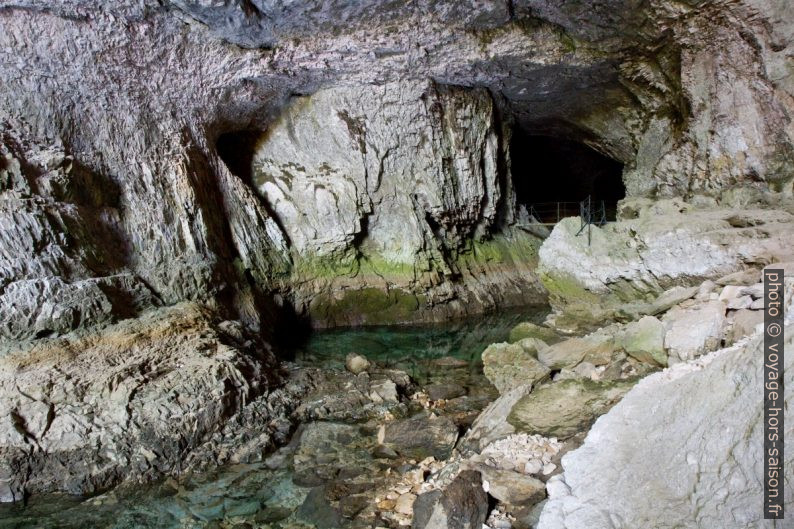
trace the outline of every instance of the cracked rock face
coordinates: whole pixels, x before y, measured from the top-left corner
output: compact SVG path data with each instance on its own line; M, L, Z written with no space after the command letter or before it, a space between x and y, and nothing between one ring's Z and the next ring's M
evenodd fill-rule
M499 180L503 175L507 141L494 115L493 101L487 91L404 82L375 87L344 87L323 90L310 97L297 99L268 131L254 157L254 184L284 228L292 247L302 258L329 257L341 259L356 245L367 258L414 266L419 253L436 251L435 230L441 238L437 243L453 252L474 234L483 236L494 223L500 208L506 210L505 198L512 190Z
M75 494L89 494L116 484L123 479L148 479L224 462L239 462L262 453L285 440L291 426L287 418L293 398L287 390L273 390L279 379L274 356L260 344L244 338L235 322L218 323L208 309L192 304L182 304L109 327L103 332L46 341L28 349L9 352L0 369L0 465L4 471L0 481L0 501L17 501L31 493L63 491ZM264 416L264 422L253 430L246 430L245 413ZM245 454L246 441L254 452Z
M539 275L550 294L550 301L564 316L587 325L610 318L621 318L636 309L650 315L661 311L664 292L673 287L690 287L708 279L716 279L762 262L788 261L794 253L794 242L790 235L794 221L789 198L770 193L767 198L773 204L746 204L740 220L728 203L721 207L698 206L676 199L653 202L640 200L633 216L600 228L592 227L590 245L586 233L577 235L581 224L579 219L569 218L558 224L540 249Z
M370 288L403 291L405 312L393 311L394 319L412 319L411 310L422 311L425 298L430 305L468 297L475 307L512 304L511 298L537 302L542 297L526 265L533 261L538 239L507 226L514 218L515 202L508 164L509 129L501 122L492 97L487 90L445 86L428 81L388 83L382 86L352 86L324 89L308 97L297 98L258 141L253 159L252 183L285 234L291 252L296 298L315 302L309 309L314 319L339 323L333 316L350 317L374 304L368 321L377 316L379 300L362 295L359 303L344 305L349 314L328 310L346 300L330 297L323 307L315 298L325 292ZM385 311L401 300L385 300Z

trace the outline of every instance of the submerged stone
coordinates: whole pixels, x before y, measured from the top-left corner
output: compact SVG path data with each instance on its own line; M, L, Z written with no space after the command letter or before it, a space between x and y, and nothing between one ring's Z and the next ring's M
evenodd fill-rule
M347 355L345 361L345 365L346 369L352 373L357 375L367 370L371 365L369 361L364 356L355 353L351 353Z
M553 342L559 339L557 333L553 330L547 327L535 324L531 322L523 322L516 325L510 332L508 340L511 343L515 343L525 338L536 338L548 343Z
M431 384L423 388L431 401L444 400L452 399L466 395L466 389L461 385L453 383L446 383L444 384Z
M480 473L472 470L466 470L459 473L457 477L446 487L442 490L436 490L419 495L413 505L414 517L411 525L412 529L482 529L488 513L488 499L482 485L482 479Z

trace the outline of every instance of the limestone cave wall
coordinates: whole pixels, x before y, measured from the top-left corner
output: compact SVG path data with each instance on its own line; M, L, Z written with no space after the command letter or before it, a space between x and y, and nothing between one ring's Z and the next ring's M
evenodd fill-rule
M582 142L623 163L628 196L718 195L729 186L747 185L791 191L793 162L792 143L791 16L784 0L700 1L432 1L414 3L336 2L113 2L0 1L0 128L0 336L15 340L51 335L138 314L147 308L187 300L209 300L254 328L268 329L279 306L310 313L323 325L429 319L542 298L542 290L532 275L538 241L515 227L505 124L512 121L531 133ZM219 155L217 138L241 131L262 131L251 180L229 169ZM354 317L352 307L369 308Z

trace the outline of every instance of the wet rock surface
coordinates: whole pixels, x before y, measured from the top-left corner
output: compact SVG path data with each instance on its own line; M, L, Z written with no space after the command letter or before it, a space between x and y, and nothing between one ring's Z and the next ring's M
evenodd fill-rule
M632 389L612 410L596 422L581 448L563 457L564 479L548 488L550 498L541 515L539 528L611 528L616 515L628 526L652 520L658 528L687 524L699 527L762 527L765 523L758 505L762 500L762 444L754 441L762 432L763 340L759 332L735 345L709 354L693 362L679 364L668 370L649 376ZM785 345L786 372L791 368L791 339ZM788 492L783 501L789 508L794 502L794 496ZM695 409L686 405L693 398L699 403ZM789 304L794 281L788 280ZM655 443L647 444L649 432L653 432ZM785 402L791 400L791 391L786 389Z
M632 199L639 206L637 215L592 231L593 244L588 247L586 238L575 237L580 225L575 219L567 219L558 224L540 251L539 273L550 294L551 304L560 309L554 325L562 327L585 329L609 320L623 321L637 319L644 314L657 316L697 293L697 287L705 280L715 280L767 262L787 261L794 252L793 242L789 235L794 218L789 210L790 199L783 194L766 192L765 198L758 198L753 209L744 210L744 214L757 220L759 228L736 227L729 222L734 212L728 205L697 207L678 198L653 202L646 200ZM688 358L689 345L683 344L681 354ZM694 351L703 350L698 344L693 344ZM689 320L700 322L700 317Z
M38 526L99 525L110 518L120 525L252 525L316 523L406 526L418 497L448 487L464 463L453 448L446 462L408 459L376 440L380 427L417 416L437 416L445 434L470 427L482 409L501 394L466 446L481 450L515 432L498 415L549 391L624 384L666 364L677 374L731 342L742 345L760 310L758 266L792 259L792 177L794 173L791 11L786 3L764 0L700 2L599 0L592 2L516 1L344 2L14 0L0 2L0 393L0 500L53 490L96 494L117 483L184 475L228 463L245 467L184 481L166 480L142 496L133 489L35 507L46 516L32 522L24 509L10 513ZM403 367L373 358L371 369L334 370L277 363L266 342L289 330L282 320L310 314L314 326L431 321L544 299L546 289L557 312L545 326L573 340L534 349L552 378L533 387L516 385L524 359L492 357L489 369L500 389L489 385L473 359L433 364L419 351L402 352ZM685 523L694 503L702 526L755 525L744 475L756 475L752 448L742 443L754 429L746 387L733 381L757 378L757 366L728 359L705 364L691 385L719 387L736 400L712 402L710 420L729 408L744 437L711 438L696 425L722 427L686 410L681 394L663 389L673 437L715 442L687 447L724 473L718 479L678 454L667 454L658 467L681 479L687 498L656 490L672 507L660 514L651 503L634 502L673 527ZM616 222L579 237L579 219L565 219L551 231L523 224L511 161L511 133L581 141L622 164L626 194ZM571 472L570 485L553 470L547 484L554 523L586 528L619 515L642 527L610 499L635 497L641 486L583 503L603 505L605 513L553 502L555 496L587 497ZM465 516L440 500L439 524L481 522L481 494L448 493L467 507ZM324 455L294 484L294 460L303 445ZM510 523L535 516L502 504L486 514L488 523ZM571 412L571 423L588 424L595 416L586 390L575 392L587 413ZM348 457L382 479L374 489L364 476L343 470ZM608 345L587 349L588 332L600 327ZM638 320L647 314L665 325L661 350L656 322ZM290 438L295 443L257 463ZM551 420L533 415L533 421L555 429ZM328 447L314 433L327 427Z
M502 335L493 335L494 323L480 322L463 338L426 329L425 356L404 354L417 347L418 330L337 332L324 334L286 366L278 389L268 389L226 418L187 459L194 473L140 489L127 484L86 500L75 500L62 516L33 499L28 508L14 507L0 515L23 525L33 520L41 527L70 527L63 516L73 520L117 518L131 527L192 523L197 526L245 524L276 527L399 527L411 524L426 527L464 527L485 521L488 527L529 527L545 516L567 516L556 506L575 490L561 474L593 422L598 432L601 419L643 375L659 369L656 361L635 352L651 350L643 333L647 320L638 327L635 323L610 324L589 335L570 337L554 345L567 352L565 366L546 379L513 387L501 394L488 382L486 365L515 367L512 356L492 355L494 345L541 353L544 343L527 337L515 344L500 343L516 322L502 326ZM732 340L744 309L730 309L730 300L758 294L758 284L739 285L704 282L694 297L687 298L653 320L653 329L681 310L698 316L703 308L722 306L721 340ZM241 348L246 335L240 323L229 321L212 322L211 313L188 305L179 316L163 311L162 332L184 336L184 330L196 328L201 339ZM61 428L46 425L48 407L32 402L15 405L32 439L44 439ZM168 473L169 454L151 445L138 456L148 463L149 473L125 475L147 479ZM3 492L10 500L24 491L13 478L3 480ZM347 368L350 350L360 351L356 360L368 369L355 374ZM291 406L276 407L285 391L289 391ZM224 462L231 464L218 471L202 472ZM89 335L90 340L108 340L104 335ZM109 485L124 478L121 473Z
M449 485L442 490L438 490L426 493L416 499L414 519L411 527L418 529L444 528L457 529L474 529L481 528L487 516L488 508L487 495L483 489L481 476L476 471L464 471L459 474Z
M423 459L430 457L443 460L450 456L458 437L458 429L452 420L446 417L437 417L433 415L421 414L411 418L387 424L379 435L379 441L384 445L405 457L415 459Z

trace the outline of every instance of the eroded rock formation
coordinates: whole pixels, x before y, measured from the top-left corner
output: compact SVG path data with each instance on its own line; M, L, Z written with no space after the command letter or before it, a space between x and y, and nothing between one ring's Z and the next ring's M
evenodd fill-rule
M681 288L790 255L794 93L790 62L794 25L787 3L770 0L599 0L595 2L528 0L381 2L181 1L0 0L0 338L5 356L0 363L2 500L49 489L88 492L127 478L149 479L197 460L222 463L235 446L261 453L286 434L277 429L255 436L266 421L288 415L292 397L278 397L282 380L266 341L285 328L280 318L294 310L317 325L433 320L543 298L535 271L541 239L528 230L513 192L515 178L543 179L543 174L512 175L509 154L512 129L581 142L622 163L626 194L637 201L668 197L686 211L638 209L638 218L621 223L587 250L568 220L557 226L540 253L540 272L561 315L557 323L620 319L660 314L696 294ZM660 350L626 349L663 364ZM685 344L675 340L675 360L688 360ZM245 435L238 440L226 427L239 424ZM716 346L705 339L691 357Z
M376 2L323 4L167 2L163 3L19 2L1 4L3 57L0 120L3 125L3 214L9 227L2 269L3 284L13 285L2 307L21 307L5 335L18 338L126 317L111 305L132 306L131 315L157 304L222 296L251 325L258 325L263 305L291 300L302 311L318 295L314 312L318 322L367 321L367 314L344 318L356 305L378 314L373 320L426 319L539 297L521 264L533 261L534 246L527 244L514 256L493 235L510 235L516 205L511 202L504 125L511 122L527 131L582 141L624 163L626 189L631 196L711 193L743 182L789 190L792 164L788 110L793 90L785 61L791 32L784 7L760 1L675 3L658 0L645 4L614 0L589 10L574 2L553 5L542 1L445 2L403 6ZM275 131L274 138L263 145L260 162L278 165L294 154L307 163L288 197L261 197L267 186L231 173L219 156L216 140L225 133ZM293 226L307 181L329 179L329 169L350 182L331 192L341 199L330 218L317 202L313 214ZM308 255L341 250L347 259L341 270L301 266ZM278 139L283 121L311 119L312 113L325 108L332 112L288 140ZM429 142L407 161L402 155L424 135ZM129 274L122 286L101 286L118 274ZM239 152L231 165L245 165L254 153ZM472 148L465 157L442 161L460 148ZM405 224L393 225L386 219L407 212ZM511 272L489 283L496 267ZM45 297L54 305L39 315ZM322 134L338 136L330 144Z

